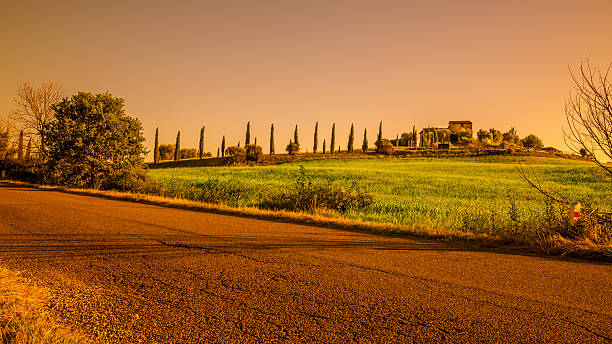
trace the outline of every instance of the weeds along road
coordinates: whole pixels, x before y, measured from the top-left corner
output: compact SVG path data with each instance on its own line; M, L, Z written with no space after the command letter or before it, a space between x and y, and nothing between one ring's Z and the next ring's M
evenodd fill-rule
M517 342L576 343L609 342L612 337L612 267L605 264L476 251L446 244L353 233L330 229L213 214L48 191L0 185L0 261L13 269L26 270L28 276L51 290L53 297L50 307L67 323L90 334L98 342L126 343L281 342Z

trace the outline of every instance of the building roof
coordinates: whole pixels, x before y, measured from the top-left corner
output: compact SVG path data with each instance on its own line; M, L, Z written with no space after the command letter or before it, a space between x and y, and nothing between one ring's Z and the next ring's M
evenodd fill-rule
M470 121L464 120L466 121L449 121L449 124L472 124L472 122Z

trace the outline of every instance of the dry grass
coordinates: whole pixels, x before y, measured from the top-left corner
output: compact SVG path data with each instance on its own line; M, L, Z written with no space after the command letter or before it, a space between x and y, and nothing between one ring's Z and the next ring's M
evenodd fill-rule
M570 240L555 234L540 234L536 236L526 236L522 237L497 235L440 229L417 225L400 225L376 222L369 222L345 218L333 211L321 210L315 213L297 212L278 210L268 210L249 207L231 207L226 205L196 202L182 199L170 198L152 195L113 191L106 191L90 189L78 189L28 184L22 182L4 181L8 183L76 194L97 196L117 200L131 201L190 210L211 212L230 215L251 217L261 219L320 226L330 228L359 232L437 240L471 245L476 248L499 249L506 251L519 251L554 256L564 256L601 261L612 262L612 246L593 243L587 239Z
M59 324L49 312L44 307L48 294L45 289L38 287L19 273L0 266L0 343L6 344L47 343L89 343L88 339L84 336L76 333Z

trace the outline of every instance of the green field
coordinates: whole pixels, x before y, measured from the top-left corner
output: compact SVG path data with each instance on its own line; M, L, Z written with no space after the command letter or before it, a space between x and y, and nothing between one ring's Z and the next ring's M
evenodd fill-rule
M609 180L590 162L551 158L529 157L506 157L481 157L446 159L359 159L311 161L270 166L242 167L206 167L155 169L149 171L150 176L162 186L164 195L198 200L198 190L215 188L218 202L232 206L244 206L257 207L266 196L288 188L295 188L300 174L300 166L304 166L307 178L315 183L368 192L374 196L374 203L368 206L331 215L365 221L424 226L435 228L493 234L518 234L511 231L537 230L544 218L551 218L554 212L560 213L561 209L553 205L521 179L516 170L517 159L523 161L528 170L533 169L543 185L581 203L590 205L604 211L612 211L612 194Z

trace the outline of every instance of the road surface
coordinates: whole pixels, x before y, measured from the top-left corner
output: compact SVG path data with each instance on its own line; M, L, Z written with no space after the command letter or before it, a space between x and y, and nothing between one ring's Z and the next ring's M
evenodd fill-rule
M12 268L27 271L28 276L50 289L53 296L50 306L66 323L91 335L97 342L124 343L185 343L310 342L331 343L412 342L587 343L610 342L612 337L612 266L608 264L565 260L534 256L485 252L449 244L356 233L317 227L267 221L5 185L0 185L0 262Z

